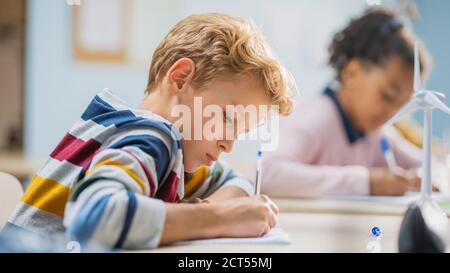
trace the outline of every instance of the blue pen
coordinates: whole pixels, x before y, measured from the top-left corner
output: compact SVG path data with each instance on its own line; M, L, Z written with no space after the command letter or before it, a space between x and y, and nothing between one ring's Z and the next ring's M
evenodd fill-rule
M382 136L380 140L380 147L388 166L390 170L394 172L395 171L398 169L395 159L394 154L388 141L386 137Z
M256 172L255 189L255 195L260 195L261 180L262 168L262 156L263 154L261 150L259 150L257 154L257 163Z

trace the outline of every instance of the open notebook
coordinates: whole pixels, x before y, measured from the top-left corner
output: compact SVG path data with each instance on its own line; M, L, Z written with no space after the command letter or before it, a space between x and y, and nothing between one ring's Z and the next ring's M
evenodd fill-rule
M291 242L289 235L280 227L278 226L273 228L269 233L262 237L254 238L227 238L211 239L201 240L183 241L175 243L174 245L206 245L229 244L274 244L279 245L290 244Z

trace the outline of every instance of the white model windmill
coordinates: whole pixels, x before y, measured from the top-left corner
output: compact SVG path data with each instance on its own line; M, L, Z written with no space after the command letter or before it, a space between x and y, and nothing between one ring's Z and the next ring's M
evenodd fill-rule
M388 126L393 124L406 115L418 110L423 110L424 114L424 123L423 154L422 169L421 198L410 206L404 217L400 233L399 244L399 248L400 252L441 252L445 251L445 246L447 242L449 221L446 215L432 199L431 158L432 126L432 113L434 109L440 110L450 115L450 108L444 105L445 95L441 93L423 88L421 76L420 61L417 41L415 45L414 88L414 95L411 101L394 116L386 125Z
M431 174L431 153L432 131L432 111L436 109L440 110L450 115L450 108L444 104L445 96L444 94L434 91L424 89L422 84L420 62L418 45L416 42L415 47L414 85L414 95L411 101L394 116L385 126L390 126L397 122L406 115L418 110L423 110L424 114L424 121L423 156L423 162L422 191L421 191L424 196L431 196L432 191Z

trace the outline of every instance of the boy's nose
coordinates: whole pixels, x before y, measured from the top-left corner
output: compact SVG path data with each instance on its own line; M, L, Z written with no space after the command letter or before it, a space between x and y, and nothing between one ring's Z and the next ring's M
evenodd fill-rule
M219 148L220 150L224 152L229 153L232 151L234 144L234 140L221 140L218 142Z

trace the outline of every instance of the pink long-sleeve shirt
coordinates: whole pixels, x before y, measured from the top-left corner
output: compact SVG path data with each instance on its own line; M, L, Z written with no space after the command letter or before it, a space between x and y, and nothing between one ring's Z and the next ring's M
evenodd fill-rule
M262 165L263 170L261 192L273 197L285 197L289 198L302 197L306 198L342 195L370 195L369 176L369 167L388 167L380 148L380 140L382 135L387 138L394 153L397 165L406 169L412 169L420 167L421 157L420 150L401 137L394 128L381 132L381 130L365 135L360 134L353 129L334 94L329 91L316 99L313 103L305 107L298 107L296 112L286 122L281 124L280 137L281 141L277 151L265 154Z

